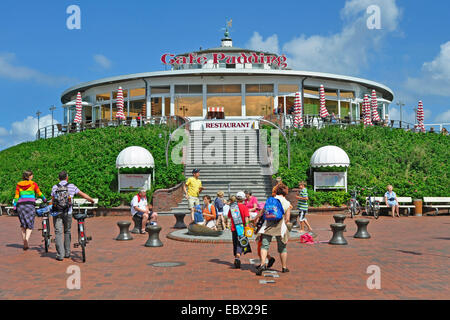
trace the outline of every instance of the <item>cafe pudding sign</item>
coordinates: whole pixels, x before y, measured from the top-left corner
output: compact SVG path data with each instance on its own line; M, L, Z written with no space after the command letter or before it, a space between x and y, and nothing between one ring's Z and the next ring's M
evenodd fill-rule
M228 55L224 53L212 53L212 63L215 64L223 63L226 64L267 64L271 65L274 64L283 69L287 67L286 59L287 60L285 55L280 56L272 55L266 55L263 53L250 53L248 54L244 53L240 53L240 55ZM205 65L208 61L208 57L205 55L199 55L192 53L186 56L177 56L173 54L166 53L161 56L161 62L166 65L179 65L194 64Z

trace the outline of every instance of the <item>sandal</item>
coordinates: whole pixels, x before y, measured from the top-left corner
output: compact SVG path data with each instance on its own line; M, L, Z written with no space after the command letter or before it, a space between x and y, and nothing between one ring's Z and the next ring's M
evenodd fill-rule
M140 233L141 234L143 234L148 233L144 230L141 230Z

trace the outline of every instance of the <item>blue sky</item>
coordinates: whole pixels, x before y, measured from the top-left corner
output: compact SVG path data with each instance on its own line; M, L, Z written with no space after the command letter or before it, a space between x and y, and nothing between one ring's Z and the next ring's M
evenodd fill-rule
M163 52L180 53L219 45L226 19L234 19L231 34L235 46L269 50L287 54L289 66L294 69L328 72L361 77L383 83L394 91L396 98L391 106L391 118L400 118L395 102L399 99L405 103L403 118L413 122L413 110L419 99L424 101L425 123L450 122L450 23L448 17L450 6L448 1L353 0L341 1L320 0L310 1L230 1L223 2L201 1L153 1L131 0L126 1L98 0L68 1L58 0L36 1L19 1L3 0L0 15L0 106L2 113L0 120L0 149L22 141L33 139L33 128L37 128L36 111L41 110L41 123L50 123L50 105L61 106L60 95L66 89L78 83L115 75L161 70L160 57ZM68 30L66 8L71 5L78 5L81 10L81 30ZM380 8L381 30L368 30L366 8L374 4ZM62 109L58 108L54 118L62 122Z

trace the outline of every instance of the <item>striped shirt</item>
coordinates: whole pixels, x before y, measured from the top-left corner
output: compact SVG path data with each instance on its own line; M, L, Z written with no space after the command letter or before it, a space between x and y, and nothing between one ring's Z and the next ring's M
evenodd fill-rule
M298 203L297 206L298 210L307 211L308 209L308 200L304 200L298 199ZM302 197L308 197L308 193L306 188L303 188L303 189L299 191L299 196Z
M15 198L14 196L13 205L15 206L19 203L31 203L35 204L36 198L41 198L45 201L45 197L40 190L38 186L35 182L31 181L24 180L19 182L16 187Z
M63 180L58 183L62 186L68 185L67 187L70 199L71 199L71 203L73 204L73 197L81 191L73 184L67 184L69 183L65 180ZM58 188L57 184L52 187L52 191L51 196L54 197L56 196L56 191ZM71 214L72 212L72 205L69 209L68 214Z

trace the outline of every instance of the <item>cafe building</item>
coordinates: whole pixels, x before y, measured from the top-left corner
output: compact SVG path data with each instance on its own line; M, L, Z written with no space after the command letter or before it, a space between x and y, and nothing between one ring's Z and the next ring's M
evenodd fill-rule
M293 70L288 67L288 61L284 55L279 56L273 53L258 51L235 47L227 31L219 47L179 54L165 53L161 54L161 62L166 70L116 76L79 84L65 91L61 97L64 110L64 124L72 123L75 116L75 102L77 93L81 91L83 102L83 121L88 122L115 120L117 110L117 91L120 86L123 90L125 116L131 119L141 116L149 118L154 117L181 116L193 120L213 118L226 119L256 119L276 113L287 115L292 113L295 93L301 92L303 100L303 116L317 116L319 112L319 88L322 84L325 89L326 105L328 112L342 119L353 120L360 119L363 97L375 90L378 98L378 111L383 120L389 113L389 106L394 96L393 91L384 85L370 80L342 75L326 73Z

